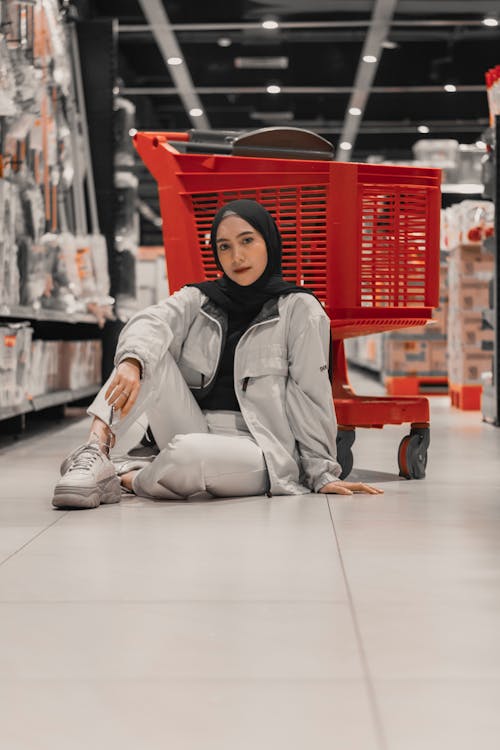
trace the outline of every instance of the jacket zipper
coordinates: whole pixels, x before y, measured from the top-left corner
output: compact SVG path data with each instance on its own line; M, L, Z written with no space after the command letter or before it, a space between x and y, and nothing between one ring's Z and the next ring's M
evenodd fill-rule
M221 324L217 319L209 315L205 310L201 309L201 314L202 314L217 325L219 329L221 341L216 366L211 378L205 383L205 375L201 373L201 385L200 389L202 392L205 387L205 391L202 395L205 396L210 392L210 387L214 382L219 370L225 343L225 333Z

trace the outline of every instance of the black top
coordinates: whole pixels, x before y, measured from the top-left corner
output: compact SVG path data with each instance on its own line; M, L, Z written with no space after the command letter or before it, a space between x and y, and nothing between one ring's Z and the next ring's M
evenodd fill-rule
M240 313L229 313L228 318L228 324L227 335L218 370L212 387L205 397L199 401L199 406L204 410L223 410L240 411L234 388L234 359L236 347L240 339L260 310Z

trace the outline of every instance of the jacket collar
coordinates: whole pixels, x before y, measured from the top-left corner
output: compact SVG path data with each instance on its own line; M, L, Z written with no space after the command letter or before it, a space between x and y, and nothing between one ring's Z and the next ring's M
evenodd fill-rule
M274 298L267 301L263 306L260 311L249 326L250 327L258 323L262 323L279 317L279 298ZM227 327L227 313L211 300L207 299L202 305L202 309L205 313L219 322L224 329Z

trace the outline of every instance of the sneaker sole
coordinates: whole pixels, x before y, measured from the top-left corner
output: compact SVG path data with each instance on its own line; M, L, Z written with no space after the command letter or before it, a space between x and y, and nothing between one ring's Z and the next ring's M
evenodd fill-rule
M52 505L56 508L90 509L98 507L101 504L112 504L120 502L121 496L121 489L120 480L115 475L98 483L96 487L87 490L69 486L60 485L55 488Z

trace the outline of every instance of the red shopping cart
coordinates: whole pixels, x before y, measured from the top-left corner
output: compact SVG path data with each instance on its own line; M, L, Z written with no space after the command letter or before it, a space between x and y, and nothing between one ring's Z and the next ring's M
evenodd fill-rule
M430 437L429 402L425 397L365 397L355 394L349 382L343 343L344 338L422 325L430 320L439 295L440 170L434 169L334 162L329 158L284 158L211 153L210 143L200 148L204 153L180 152L190 138L189 133L139 132L134 137L136 149L158 183L170 291L175 291L188 282L216 279L218 273L210 247L210 227L216 211L232 199L251 198L265 206L276 219L283 239L283 272L286 279L313 289L331 320L334 362L333 396L339 426L337 448L343 478L350 473L353 463L352 447L357 427L381 428L388 424L410 424L410 433L402 439L398 451L399 474L407 478L424 478Z

